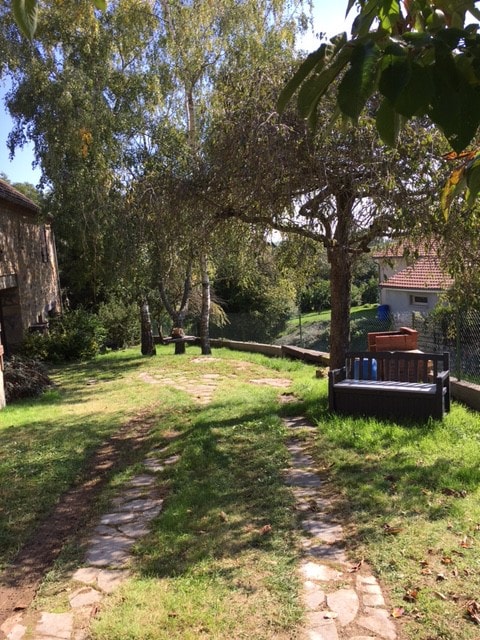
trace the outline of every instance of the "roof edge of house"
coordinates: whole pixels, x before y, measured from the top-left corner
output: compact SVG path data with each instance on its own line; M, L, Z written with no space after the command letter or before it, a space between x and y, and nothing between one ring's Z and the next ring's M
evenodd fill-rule
M36 214L40 213L40 207L30 199L7 182L0 178L0 198L15 205L20 206Z

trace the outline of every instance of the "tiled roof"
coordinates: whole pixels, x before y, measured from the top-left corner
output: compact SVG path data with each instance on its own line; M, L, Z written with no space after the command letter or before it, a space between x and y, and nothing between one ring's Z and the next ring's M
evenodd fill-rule
M453 283L453 279L441 269L438 259L435 257L423 257L418 260L412 265L394 274L384 282L380 283L380 287L416 290L447 290Z
M377 259L402 258L408 256L413 260L416 257L435 256L437 253L438 243L434 240L429 240L427 239L421 242L413 243L407 239L395 242L391 242L381 248L373 250L372 257Z
M39 208L34 202L24 195L18 191L8 183L1 179L0 180L0 200L5 200L12 203L22 207L38 214Z

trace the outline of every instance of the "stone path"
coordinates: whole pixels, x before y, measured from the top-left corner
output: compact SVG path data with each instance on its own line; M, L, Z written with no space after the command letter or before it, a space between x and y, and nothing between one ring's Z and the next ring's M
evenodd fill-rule
M397 640L399 636L394 620L390 617L379 583L365 565L357 567L348 562L343 545L344 533L341 525L332 518L334 500L327 490L321 476L315 469L315 462L307 451L316 429L303 418L288 418L283 421L292 433L287 445L291 458L291 466L286 473L286 482L291 486L301 518L301 526L305 535L303 542L304 552L300 567L300 573L303 586L303 599L306 610L304 637L309 640Z
M117 589L129 575L129 562L133 545L142 537L148 533L150 523L162 510L163 500L158 491L157 476L167 467L176 463L180 457L174 455L162 460L167 448L154 450L144 461L145 472L134 477L124 486L121 494L112 501L112 511L102 516L88 541L84 567L80 568L71 575L68 590L69 611L61 613L43 611L38 613L20 612L7 619L0 628L7 640L87 640L90 621L102 599Z
M334 498L329 494L308 450L316 429L303 418L289 418L284 420L291 433L287 446L291 456L291 466L285 473L286 483L291 486L299 513L303 532L303 556L299 569L303 586L302 595L306 612L303 636L306 640L401 640L393 619L389 615L380 586L366 566L356 567L348 562L343 545L344 534L341 524L333 519ZM68 586L69 611L60 613L45 611L17 612L0 627L3 637L11 640L88 640L90 622L103 598L117 589L129 577L129 564L133 545L148 532L151 521L162 511L163 500L158 489L157 477L169 465L175 464L179 458L175 455L163 459L167 451L167 447L154 450L144 461L144 471L130 480L123 488L122 493L112 501L112 511L103 515L88 541L84 566L70 576ZM204 388L194 390L186 385L184 389L195 395L200 403L208 402L217 380L211 376ZM255 384L269 384L266 379L252 381ZM281 402L290 399L286 395Z

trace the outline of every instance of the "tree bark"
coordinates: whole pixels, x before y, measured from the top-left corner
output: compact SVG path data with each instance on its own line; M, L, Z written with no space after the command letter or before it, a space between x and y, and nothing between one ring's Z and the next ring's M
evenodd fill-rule
M208 259L206 254L202 254L201 259L202 294L202 299L200 325L200 331L201 351L202 355L211 355L211 350L209 336L209 323L211 303L211 296L210 281L208 271Z
M330 369L339 368L345 364L345 356L350 344L350 317L352 272L354 257L351 248L351 233L355 223L353 211L355 196L347 187L335 195L337 216L337 223L332 240L327 248L327 256L331 267L330 278L331 306L331 325L334 329L330 334Z
M141 328L141 351L142 355L150 355L148 356L156 355L156 350L153 337L152 325L151 320L148 302L145 298L140 302Z
M351 298L352 260L347 248L335 246L328 249L328 257L331 269L330 274L331 309L331 327L335 328L330 333L330 369L339 368L345 364L345 354L349 347L350 341L350 314Z

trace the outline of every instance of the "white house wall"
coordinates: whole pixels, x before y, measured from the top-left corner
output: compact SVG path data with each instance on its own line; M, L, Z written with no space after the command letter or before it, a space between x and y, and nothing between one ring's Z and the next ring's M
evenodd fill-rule
M404 314L409 311L414 312L428 313L435 307L438 301L438 292L428 291L393 289L389 289L385 287L380 287L380 304L389 306L391 314ZM411 296L416 296L427 297L428 304L411 304Z

